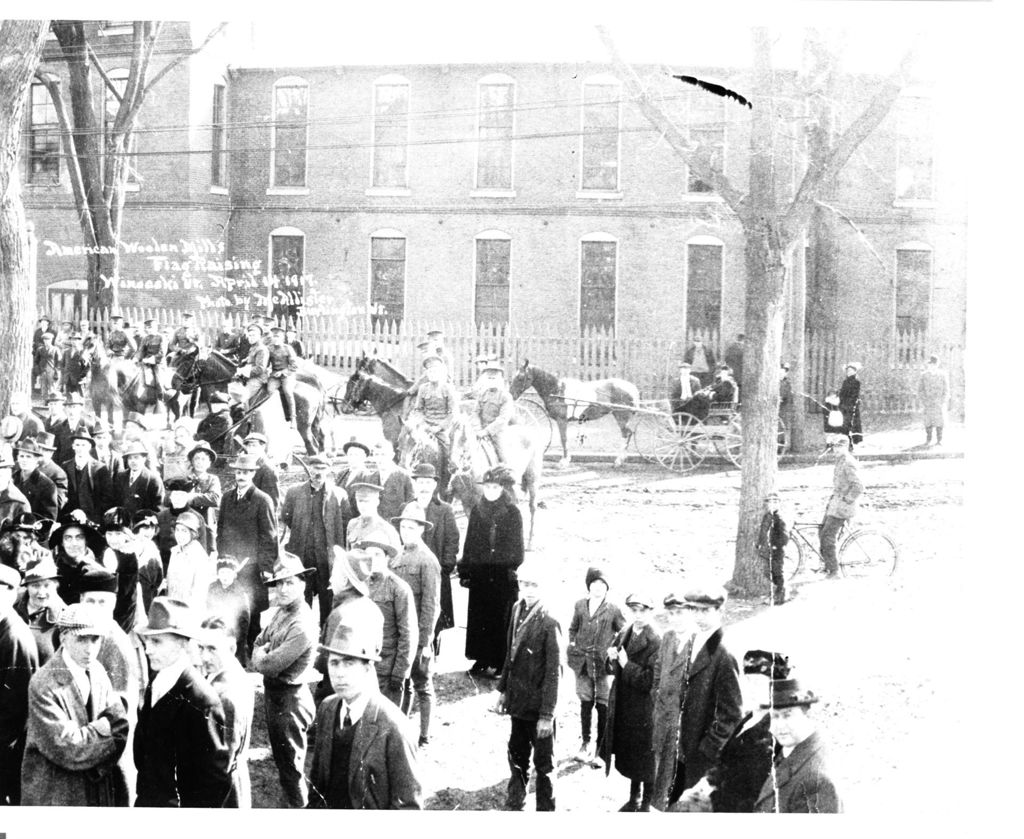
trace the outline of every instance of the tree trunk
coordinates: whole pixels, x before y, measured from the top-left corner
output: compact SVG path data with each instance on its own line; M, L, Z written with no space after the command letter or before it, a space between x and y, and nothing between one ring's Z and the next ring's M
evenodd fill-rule
M87 275L88 303L90 310L104 310L117 311L119 307L118 285L115 279L119 277L120 252L115 238L106 235L100 230L97 240L98 244L112 248L114 252L89 255L87 259Z
M11 394L16 391L29 392L32 361L31 342L36 312L36 279L29 269L29 245L17 168L17 158L24 106L30 84L40 59L48 23L40 20L16 21L8 20L0 23L0 356L5 364L6 376L0 376L0 409L6 415Z

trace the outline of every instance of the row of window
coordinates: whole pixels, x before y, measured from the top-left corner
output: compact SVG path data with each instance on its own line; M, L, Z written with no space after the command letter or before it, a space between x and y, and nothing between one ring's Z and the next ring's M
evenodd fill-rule
M593 233L581 238L579 253L579 328L615 329L617 301L618 241L605 233ZM697 236L686 242L685 292L687 328L718 331L721 327L724 244L710 236ZM508 323L512 283L512 238L501 231L486 231L475 238L474 315L476 323ZM401 320L405 315L406 265L406 238L400 231L384 230L370 236L369 308L375 320ZM929 325L931 302L932 253L925 245L896 249L896 284L895 317L898 331L923 330ZM270 234L270 262L275 278L301 277L304 271L305 237L299 230L290 229ZM292 294L293 305L287 314L297 315L302 296L301 281Z

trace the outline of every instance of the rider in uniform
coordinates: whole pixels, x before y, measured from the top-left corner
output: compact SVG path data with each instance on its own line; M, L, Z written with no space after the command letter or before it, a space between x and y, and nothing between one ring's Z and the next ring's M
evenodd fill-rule
M442 359L434 354L424 358L422 365L426 379L418 389L409 417L410 420L419 419L426 425L428 431L435 436L441 448L440 463L446 463L450 446L451 427L460 399L454 387L447 376L447 369Z
M294 392L298 362L297 356L293 348L284 342L284 328L275 325L271 330L271 343L269 349L269 375L267 383L268 391L272 393L279 390L286 422L294 428L295 422L295 403Z
M185 312L183 316L183 321L176 331L168 349L168 362L177 368L186 356L198 356L200 347L201 337L194 320L195 316L190 312Z
M263 340L263 328L259 323L253 322L246 327L246 334L249 345L249 351L244 363L238 370L238 375L245 381L249 396L249 407L255 404L257 396L267 382L269 363L269 351Z
M142 373L143 385L157 389L162 389L161 382L161 375L165 352L164 340L155 318L148 318L143 321L146 333L140 342L136 355Z
M499 462L506 462L500 440L501 433L509 424L514 414L514 402L504 378L504 369L495 361L488 361L474 387L477 397L476 415L480 428L477 436L482 442L488 439L493 445Z
M131 358L136 352L135 342L125 330L124 318L120 315L112 315L110 329L105 344L107 351L112 358L119 359Z

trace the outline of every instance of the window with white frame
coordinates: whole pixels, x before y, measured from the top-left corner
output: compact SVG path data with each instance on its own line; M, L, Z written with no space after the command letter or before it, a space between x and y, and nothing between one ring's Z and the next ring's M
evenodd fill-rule
M896 250L895 324L897 333L923 332L929 328L931 305L932 275L932 252L929 246L919 243L911 243Z
M620 140L620 103L621 85L613 76L598 76L587 80L583 86L581 154L581 190L617 191L619 187Z
M479 235L475 241L475 320L476 324L507 324L509 320L510 298L510 266L511 240L508 235L500 231L488 231Z
M701 236L690 240L687 244L686 331L699 330L719 330L721 321L722 282L723 270L723 243L715 238Z
M309 85L304 79L289 77L276 82L273 89L272 187L301 188L306 187Z
M605 234L591 234L581 239L580 262L580 329L599 328L610 330L615 329L617 261L617 240Z
M302 304L305 248L305 235L300 229L287 227L274 229L270 234L270 269L273 280L272 298L274 315L289 318L296 317Z
M904 96L898 101L896 110L897 128L895 190L894 198L898 201L930 201L933 197L933 106L931 98L924 96Z
M688 130L691 143L711 152L709 160L712 166L724 171L724 154L726 139L725 102L723 98L704 91L695 91L690 94L688 122ZM713 186L700 179L688 166L687 193L713 193Z
M222 84L214 84L213 89L211 128L211 185L225 188L227 179L226 109L226 86Z
M117 96L104 84L104 120L103 124L104 138L104 160L110 152L110 136L114 129L115 122L123 94L126 88L129 73L128 69L116 69L108 72L108 76L114 88L118 91ZM126 160L128 171L127 184L137 185L140 180L138 172L137 139L137 133L140 126L137 122L130 141Z
M374 92L373 157L372 186L376 188L408 188L409 97L410 89L408 81L399 76L387 76L375 82Z
M477 189L512 189L513 179L514 86L514 82L510 77L499 75L485 77L480 83L478 91L478 146L476 184Z
M60 131L55 109L46 86L42 84L31 84L30 99L28 113L29 120L26 155L26 183L34 185L50 185L59 183L60 175Z
M406 239L402 233L392 230L383 230L371 235L370 284L370 304L371 320L374 325L384 321L400 322L404 316L405 278L406 262Z

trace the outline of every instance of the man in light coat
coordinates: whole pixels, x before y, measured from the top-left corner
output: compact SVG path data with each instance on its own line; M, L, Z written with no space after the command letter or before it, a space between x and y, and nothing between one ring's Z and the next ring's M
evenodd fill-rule
M918 394L922 406L926 437L925 446L932 445L932 433L935 432L935 445L941 446L949 396L949 382L947 373L939 367L938 355L931 355L926 370L922 373L919 383Z
M113 689L105 670L97 659L101 643L112 621L95 605L79 603L65 608L58 621L61 632L61 646L55 656L34 675L29 686L29 712L26 747L22 769L22 804L38 806L128 806L128 790L119 760L126 746L129 730L127 710Z
M828 579L836 579L840 576L836 552L836 543L839 532L846 523L855 517L858 507L858 499L863 492L864 486L859 473L858 463L851 450L852 444L850 438L844 435L832 435L828 446L834 451L836 456L833 480L833 492L828 502L823 522L820 529L820 551Z

